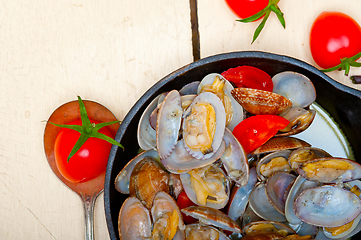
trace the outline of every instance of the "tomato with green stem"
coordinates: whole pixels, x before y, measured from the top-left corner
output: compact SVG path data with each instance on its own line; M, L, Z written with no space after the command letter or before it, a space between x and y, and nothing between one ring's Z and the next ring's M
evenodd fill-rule
M49 123L62 128L56 137L54 148L55 161L58 169L62 176L69 181L75 183L85 182L93 179L105 172L110 151L113 144L123 148L121 144L115 141L109 129L105 128L108 126L119 122L120 121L115 121L100 123L90 119L89 118L83 102L79 96L78 98L81 119L76 120L67 124L58 124L50 122Z
M243 147L244 151L248 154L264 144L271 138L280 130L285 128L290 122L286 119L280 116L276 115L256 115L248 118L242 121L234 128L233 133Z
M348 75L351 67L361 67L361 63L356 62L361 56L361 27L355 20L348 15L340 12L326 11L320 14L315 20L311 28L310 35L310 48L312 56L315 62L321 67L323 72L328 72L336 70L344 70L346 76Z
M228 6L242 19L237 21L245 23L253 22L263 17L262 21L256 29L253 38L252 43L255 41L264 27L267 20L272 12L274 12L279 20L284 29L285 27L285 21L283 12L279 8L278 4L280 0L226 0Z

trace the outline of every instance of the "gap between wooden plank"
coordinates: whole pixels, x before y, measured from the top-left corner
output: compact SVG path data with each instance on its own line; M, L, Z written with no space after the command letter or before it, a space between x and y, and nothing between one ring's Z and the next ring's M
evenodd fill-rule
M200 45L199 34L198 19L197 4L197 0L190 0L190 9L191 21L192 37L192 41L193 57L193 61L196 61L200 59Z

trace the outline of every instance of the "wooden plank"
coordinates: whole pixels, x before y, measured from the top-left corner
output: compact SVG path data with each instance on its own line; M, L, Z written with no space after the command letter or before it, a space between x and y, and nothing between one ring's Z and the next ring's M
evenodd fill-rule
M275 14L272 13L260 35L255 42L251 44L254 31L261 21L246 23L235 22L238 18L228 7L224 0L198 0L198 12L201 53L201 58L221 53L236 51L246 51L250 50L263 51L290 56L304 61L318 67L312 58L309 47L309 33L314 19L323 11L338 11L343 12L351 16L360 24L361 22L361 15L358 13L361 8L361 1L355 0L347 0L343 1L333 0L306 0L302 1L296 0L280 0L279 5L280 9L283 11L286 23L286 29L283 29ZM341 72L336 72L326 73L334 79L339 82L356 89L361 90L361 85L352 84L351 80ZM350 75L361 75L361 68L352 68Z
M43 133L45 125L42 121L46 120L57 107L66 102L75 100L79 94L83 99L94 100L108 107L119 119L123 119L126 113L143 93L156 82L171 72L193 61L192 50L189 2L180 0L169 1L165 0L143 1L139 0L127 1L106 0L102 1L89 0L49 1L45 0L23 1L17 0L9 1L1 0L0 5L0 80L1 84L0 105L0 199L0 239L84 239L84 225L82 204L80 198L59 181L52 172L46 161L43 146ZM105 219L102 193L96 202L95 217L95 239L109 239Z

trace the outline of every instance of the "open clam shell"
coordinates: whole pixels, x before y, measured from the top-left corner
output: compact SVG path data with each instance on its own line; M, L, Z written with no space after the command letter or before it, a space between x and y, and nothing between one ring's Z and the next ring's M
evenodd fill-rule
M294 208L294 202L297 196L305 189L315 187L321 185L317 182L309 181L299 175L294 182L289 192L285 202L285 216L287 220L289 223L294 225L301 224L302 221L295 215Z
M302 132L308 128L310 126L314 119L316 115L316 111L312 109L306 109L296 106L294 106L287 109L281 113L279 115L285 118L290 121L289 125L284 129L280 130L276 135L277 136L288 136L297 134Z
M254 212L255 213L260 217L263 219L270 221L284 222L286 220L285 216L275 209L268 199L266 193L266 188L265 183L259 183L253 190L249 198L249 202L250 206Z
M297 171L297 169L300 164L309 160L326 157L332 157L331 155L324 150L319 148L313 147L306 147L302 148L299 148L293 151L292 152L289 156L288 161L291 167L294 171Z
M272 77L272 80L274 85L273 90L274 93L277 93L287 98L292 101L293 106L299 106L303 108L309 106L315 101L316 97L316 91L314 86L310 79L303 75L299 73L289 71L285 71L277 74Z
M233 131L234 127L240 122L244 119L243 112L243 108L234 98L231 93L231 92L234 88L230 82L224 78L221 74L216 73L212 73L205 76L200 83L197 92L198 94L204 91L205 87L205 86L209 85L208 86L212 85L217 77L221 80L219 81L224 81L224 86L222 90L224 92L220 95L224 95L223 104L224 104L227 116L227 122L226 127Z
M229 240L229 237L224 233L216 228L212 226L206 225L202 225L198 223L194 224L191 224L187 225L185 231L185 235L186 239L208 240L214 240L212 239L223 240Z
M257 182L257 176L255 168L254 167L250 169L249 174L249 178L247 184L244 186L234 186L232 189L231 196L229 202L230 202L228 210L228 216L234 220L236 220L243 215L244 212L248 203L249 196L255 186Z
M180 210L185 214L191 216L197 219L202 223L207 225L211 225L225 230L234 232L238 233L242 233L241 229L235 221L231 219L228 215L217 209L211 208L212 207L200 206L191 206Z
M252 222L248 224L242 228L243 234L246 235L259 232L266 232L270 233L274 232L278 233L283 236L286 236L290 234L294 234L296 233L293 229L286 225L282 223L273 221L255 221L257 222Z
M227 147L221 158L220 158L227 173L228 177L238 185L243 186L247 184L248 179L249 175L249 171L248 160L246 154L243 149L243 148L236 138L228 128L225 128L225 132L223 138Z
M156 148L156 131L151 125L150 121L150 117L154 110L157 108L160 95L157 96L157 97L153 99L142 114L142 115L139 121L137 131L137 140L139 145L141 149L145 150L154 149Z
M189 172L181 173L180 178L182 182L184 190L191 201L198 205L203 205L217 209L225 207L229 200L230 192L230 182L223 170L219 167L214 164L210 164L202 168L197 169L196 173ZM199 185L195 185L200 182L202 182ZM192 174L195 174L194 179ZM212 193L212 196L208 195Z
M178 142L174 150L169 157L161 160L162 163L167 170L173 173L180 173L189 171L196 168L203 167L212 163L218 160L222 155L226 149L226 145L224 141L223 141L218 149L211 157L204 160L200 160L193 157L186 149L184 145L184 140L182 139L178 141Z
M352 234L355 229L357 228L360 223L361 218L361 214L355 218L352 222L350 227L345 231L342 232L338 234L332 234L334 233L330 232L330 229L323 227L323 231L325 236L331 239L349 238L350 237L354 235L355 234Z
M291 172L291 168L289 165L287 160L292 151L285 149L287 150L282 150L276 151L265 156L259 160L256 167L258 178L262 181L266 180L267 178L273 174L273 173L282 171L283 172ZM276 159L283 159L286 161L279 161Z
M294 206L296 216L303 221L309 224L324 227L335 227L343 225L355 219L361 213L361 199L351 192L335 185L325 185L319 187L309 188L305 190L296 198Z
M273 174L267 179L266 186L266 193L267 197L276 210L278 210L280 213L285 214L285 200L287 196L287 190L291 187L293 183L296 178L297 177L293 175L285 172L277 172Z
M194 157L198 159L206 159L210 157L217 151L220 146L223 139L224 131L226 123L226 115L225 110L223 104L219 98L215 94L208 92L203 92L198 95L193 101L192 103L184 113L182 129L183 131L183 138L185 141L185 146L187 150ZM202 142L201 135L194 136L195 132L191 130L189 126L197 128L203 124L204 124L205 119L200 119L192 113L193 108L198 104L202 104L204 103L209 104L213 107L215 114L215 131L211 140L211 144L210 148L205 151L200 150L196 147L190 147L188 143L192 143L193 146Z
M303 163L297 169L298 173L308 180L321 182L324 183L329 183L346 182L354 180L361 178L361 165L354 161L348 159L342 158L335 158L331 157L329 158L319 158L314 160L310 160Z

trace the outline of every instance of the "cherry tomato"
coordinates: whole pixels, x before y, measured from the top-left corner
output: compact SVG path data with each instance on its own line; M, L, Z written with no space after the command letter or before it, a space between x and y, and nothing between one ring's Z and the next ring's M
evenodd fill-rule
M178 207L181 209L191 206L195 206L197 204L195 204L190 200L185 191L184 191L178 196L177 203ZM188 224L195 223L197 220L194 218L190 216L188 216L183 213L182 214L184 222Z
M264 9L268 5L269 1L270 0L225 0L230 9L239 17L242 19L247 18L254 15Z
M234 128L233 133L240 143L244 149L247 154L258 148L266 142L278 132L278 130L285 128L289 124L288 120L280 116L276 115L255 115L257 116L252 116L242 121Z
M258 68L250 66L239 66L235 68L231 68L226 71L222 72L222 76L232 83L237 87L244 87L251 88L268 91L273 91L273 84L271 76L262 70Z
M110 151L112 144L104 140L92 137L88 139L74 156L70 158L69 162L66 161L72 149L79 138L80 133L74 130L66 128L62 128L56 137L54 149L56 165L59 171L67 180L75 183L88 181L96 177L105 172ZM106 126L97 131L113 138L111 133ZM80 119L69 123L69 125L81 125L82 123ZM98 124L98 122L90 120L93 123Z
M361 28L357 22L349 16L340 12L336 12L324 11L315 19L310 32L310 47L312 56L315 61L320 67L325 69L334 67L340 64L342 59L346 57L350 58L355 55L361 52Z

